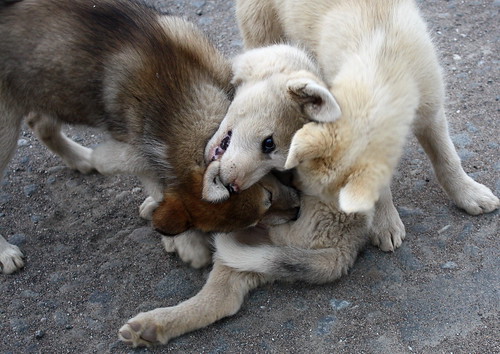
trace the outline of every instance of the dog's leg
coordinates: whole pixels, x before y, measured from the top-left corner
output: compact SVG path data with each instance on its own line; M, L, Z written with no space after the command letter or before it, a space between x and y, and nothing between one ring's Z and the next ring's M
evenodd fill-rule
M162 185L158 182L157 178L151 175L143 174L144 175L139 175L139 177L144 186L145 191L149 195L139 207L139 213L141 218L148 220L152 220L152 215L155 210L163 200L163 189Z
M161 184L155 176L153 172L149 170L147 164L132 145L111 139L99 145L93 150L91 158L93 167L100 173L106 175L114 175L125 174L138 176L143 184L145 191L148 196L140 206L139 211L140 216L147 220L151 220L154 211L163 199L163 189Z
M208 266L212 260L212 252L210 244L211 239L210 235L200 231L194 230L189 230L174 237L170 237L162 236L162 243L166 251L169 253L177 252L180 258L194 268L200 268Z
M61 130L61 123L50 117L36 113L30 113L27 118L27 122L38 138L53 152L60 156L69 168L78 170L80 172L85 174L91 172L93 169L91 162L92 149L84 147L78 144L64 135Z
M414 131L420 143L429 157L433 165L438 180L443 188L452 200L461 208L470 214L475 215L491 212L500 206L500 201L492 192L489 188L476 182L464 172L460 160L449 135L446 119L444 113L444 108L441 106L437 112L432 114L422 115L418 118L414 127Z
M285 36L282 28L279 22L278 17L271 0L256 1L250 0L238 0L236 4L236 10L238 25L243 37L245 48L250 49L279 43L284 41Z
M22 118L22 114L17 114L6 104L2 100L0 95L0 182L3 178L3 174L15 151L17 145L17 141L19 136Z
M3 174L15 150L20 130L22 118L22 114L17 114L6 105L0 98L0 182L3 178ZM25 266L22 259L23 255L17 246L10 244L0 235L0 271L5 274L9 274Z
M0 262L1 272L5 274L10 274L22 268L24 265L23 258L22 260L23 255L17 246L13 245L9 243L0 235Z
M119 331L119 338L135 347L140 346L147 346L158 343L165 344L171 339L186 333L209 325L225 317L233 315L240 309L246 294L251 290L270 280L256 273L241 273L222 265L216 260L207 282L198 294L176 306L156 309L148 312L141 313L128 321Z
M401 245L402 241L405 237L405 228L393 203L390 186L386 186L381 192L380 197L375 206L375 211L370 231L370 236L372 244L379 247L382 251L393 251Z

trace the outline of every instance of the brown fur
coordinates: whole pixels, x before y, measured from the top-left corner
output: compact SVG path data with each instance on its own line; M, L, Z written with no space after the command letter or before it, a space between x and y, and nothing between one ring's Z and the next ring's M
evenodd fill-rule
M15 148L23 117L29 116L28 122L39 138L53 151L61 156L68 166L87 173L94 169L105 174L136 174L143 182L150 196L141 207L141 216L151 218L154 209L161 203L164 194L169 196L154 215L154 225L169 234L176 234L190 227L206 231L225 231L254 224L269 210L270 199L263 186L257 185L253 191L232 199L223 206L202 201L202 177L206 166L203 154L208 139L214 134L228 107L232 93L230 64L195 26L179 18L162 16L132 1L104 0L96 2L81 0L26 0L10 4L0 2L0 60L0 175L6 166ZM66 137L61 131L62 123L78 124L99 127L112 137L94 150L80 146ZM3 262L4 272L14 271L20 267L9 254ZM15 247L5 242L0 251L0 256ZM190 218L180 210L173 210L180 200ZM279 188L274 181L269 188Z

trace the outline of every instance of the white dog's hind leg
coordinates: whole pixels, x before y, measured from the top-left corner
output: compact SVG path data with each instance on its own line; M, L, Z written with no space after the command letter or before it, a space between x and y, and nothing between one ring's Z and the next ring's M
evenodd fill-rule
M375 206L375 211L370 231L370 236L372 244L387 252L392 251L401 246L402 241L405 237L405 228L393 203L390 186L386 186L381 192L380 197Z
M0 265L2 273L6 274L10 274L22 268L24 265L23 258L22 260L23 255L17 246L13 245L9 243L0 235Z
M491 212L500 207L500 201L492 192L489 188L475 181L465 173L461 165L460 159L456 151L449 135L446 119L444 113L442 106L435 115L421 116L416 122L414 131L420 143L423 147L432 162L437 178L443 188L456 205L473 215Z
M161 308L139 314L127 322L119 331L119 339L135 347L140 346L147 346L157 343L165 344L171 339L186 333L209 325L225 317L233 315L240 309L246 294L251 290L270 280L256 273L241 273L222 265L216 260L207 282L197 295L173 307Z
M210 244L211 238L209 234L195 230L189 230L174 237L162 236L162 243L166 251L169 253L177 252L180 258L194 268L200 268L208 266L211 262L212 258L212 252Z
M91 160L92 149L84 147L78 144L64 135L61 130L61 123L50 117L36 113L30 113L27 118L27 122L36 135L51 151L60 156L68 167L85 174L91 172L93 168Z

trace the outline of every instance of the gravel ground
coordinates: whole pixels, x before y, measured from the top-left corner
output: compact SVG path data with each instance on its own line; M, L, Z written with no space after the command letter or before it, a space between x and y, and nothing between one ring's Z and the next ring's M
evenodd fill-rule
M175 256L166 254L159 245L160 237L138 215L138 206L144 198L140 183L135 178L107 177L95 174L84 176L70 170L35 139L26 127L19 140L19 148L1 184L0 197L0 234L21 247L26 256L27 265L22 271L10 276L0 276L0 353L48 353L227 352L446 353L500 353L500 304L499 212L478 217L469 216L452 204L438 186L426 156L413 138L409 142L393 184L393 195L408 232L403 247L390 255L370 247L361 255L349 275L332 284L321 286L279 283L260 288L251 293L240 312L209 327L183 336L162 347L134 350L117 341L117 331L124 322L139 311L173 305L195 294L205 282L209 270L194 270L187 267ZM419 2L437 43L448 84L448 112L451 134L468 173L500 194L499 103L500 99L499 56L499 0L427 0ZM184 16L200 25L226 54L231 56L241 51L242 43L235 23L233 2L224 0L174 1L144 0L161 12ZM67 128L67 133L77 141L89 146L99 143L100 135L95 130Z

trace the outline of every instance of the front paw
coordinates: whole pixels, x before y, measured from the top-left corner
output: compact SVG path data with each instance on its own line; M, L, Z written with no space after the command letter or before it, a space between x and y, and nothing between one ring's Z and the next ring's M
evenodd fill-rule
M499 208L500 204L499 198L496 197L489 188L470 179L463 186L455 196L452 196L458 206L463 209L469 214L474 215L478 215L491 212Z
M6 241L0 236L1 240L0 241L0 248L3 248L3 250L0 250L0 260L1 272L5 274L10 274L20 269L24 266L23 255L19 248L15 245L10 244Z
M166 344L170 338L166 335L160 333L160 327L157 323L155 312L156 310L141 313L131 319L123 326L119 329L119 339L124 342L134 347L142 346L146 346L148 347L155 344Z
M140 217L146 220L152 220L153 213L159 205L159 203L152 198L154 197L148 196L140 206L139 209L139 213Z
M377 213L375 214L371 229L370 236L372 244L379 247L382 251L391 252L402 245L402 242L405 237L405 228L403 222L402 222L396 209L382 213Z

